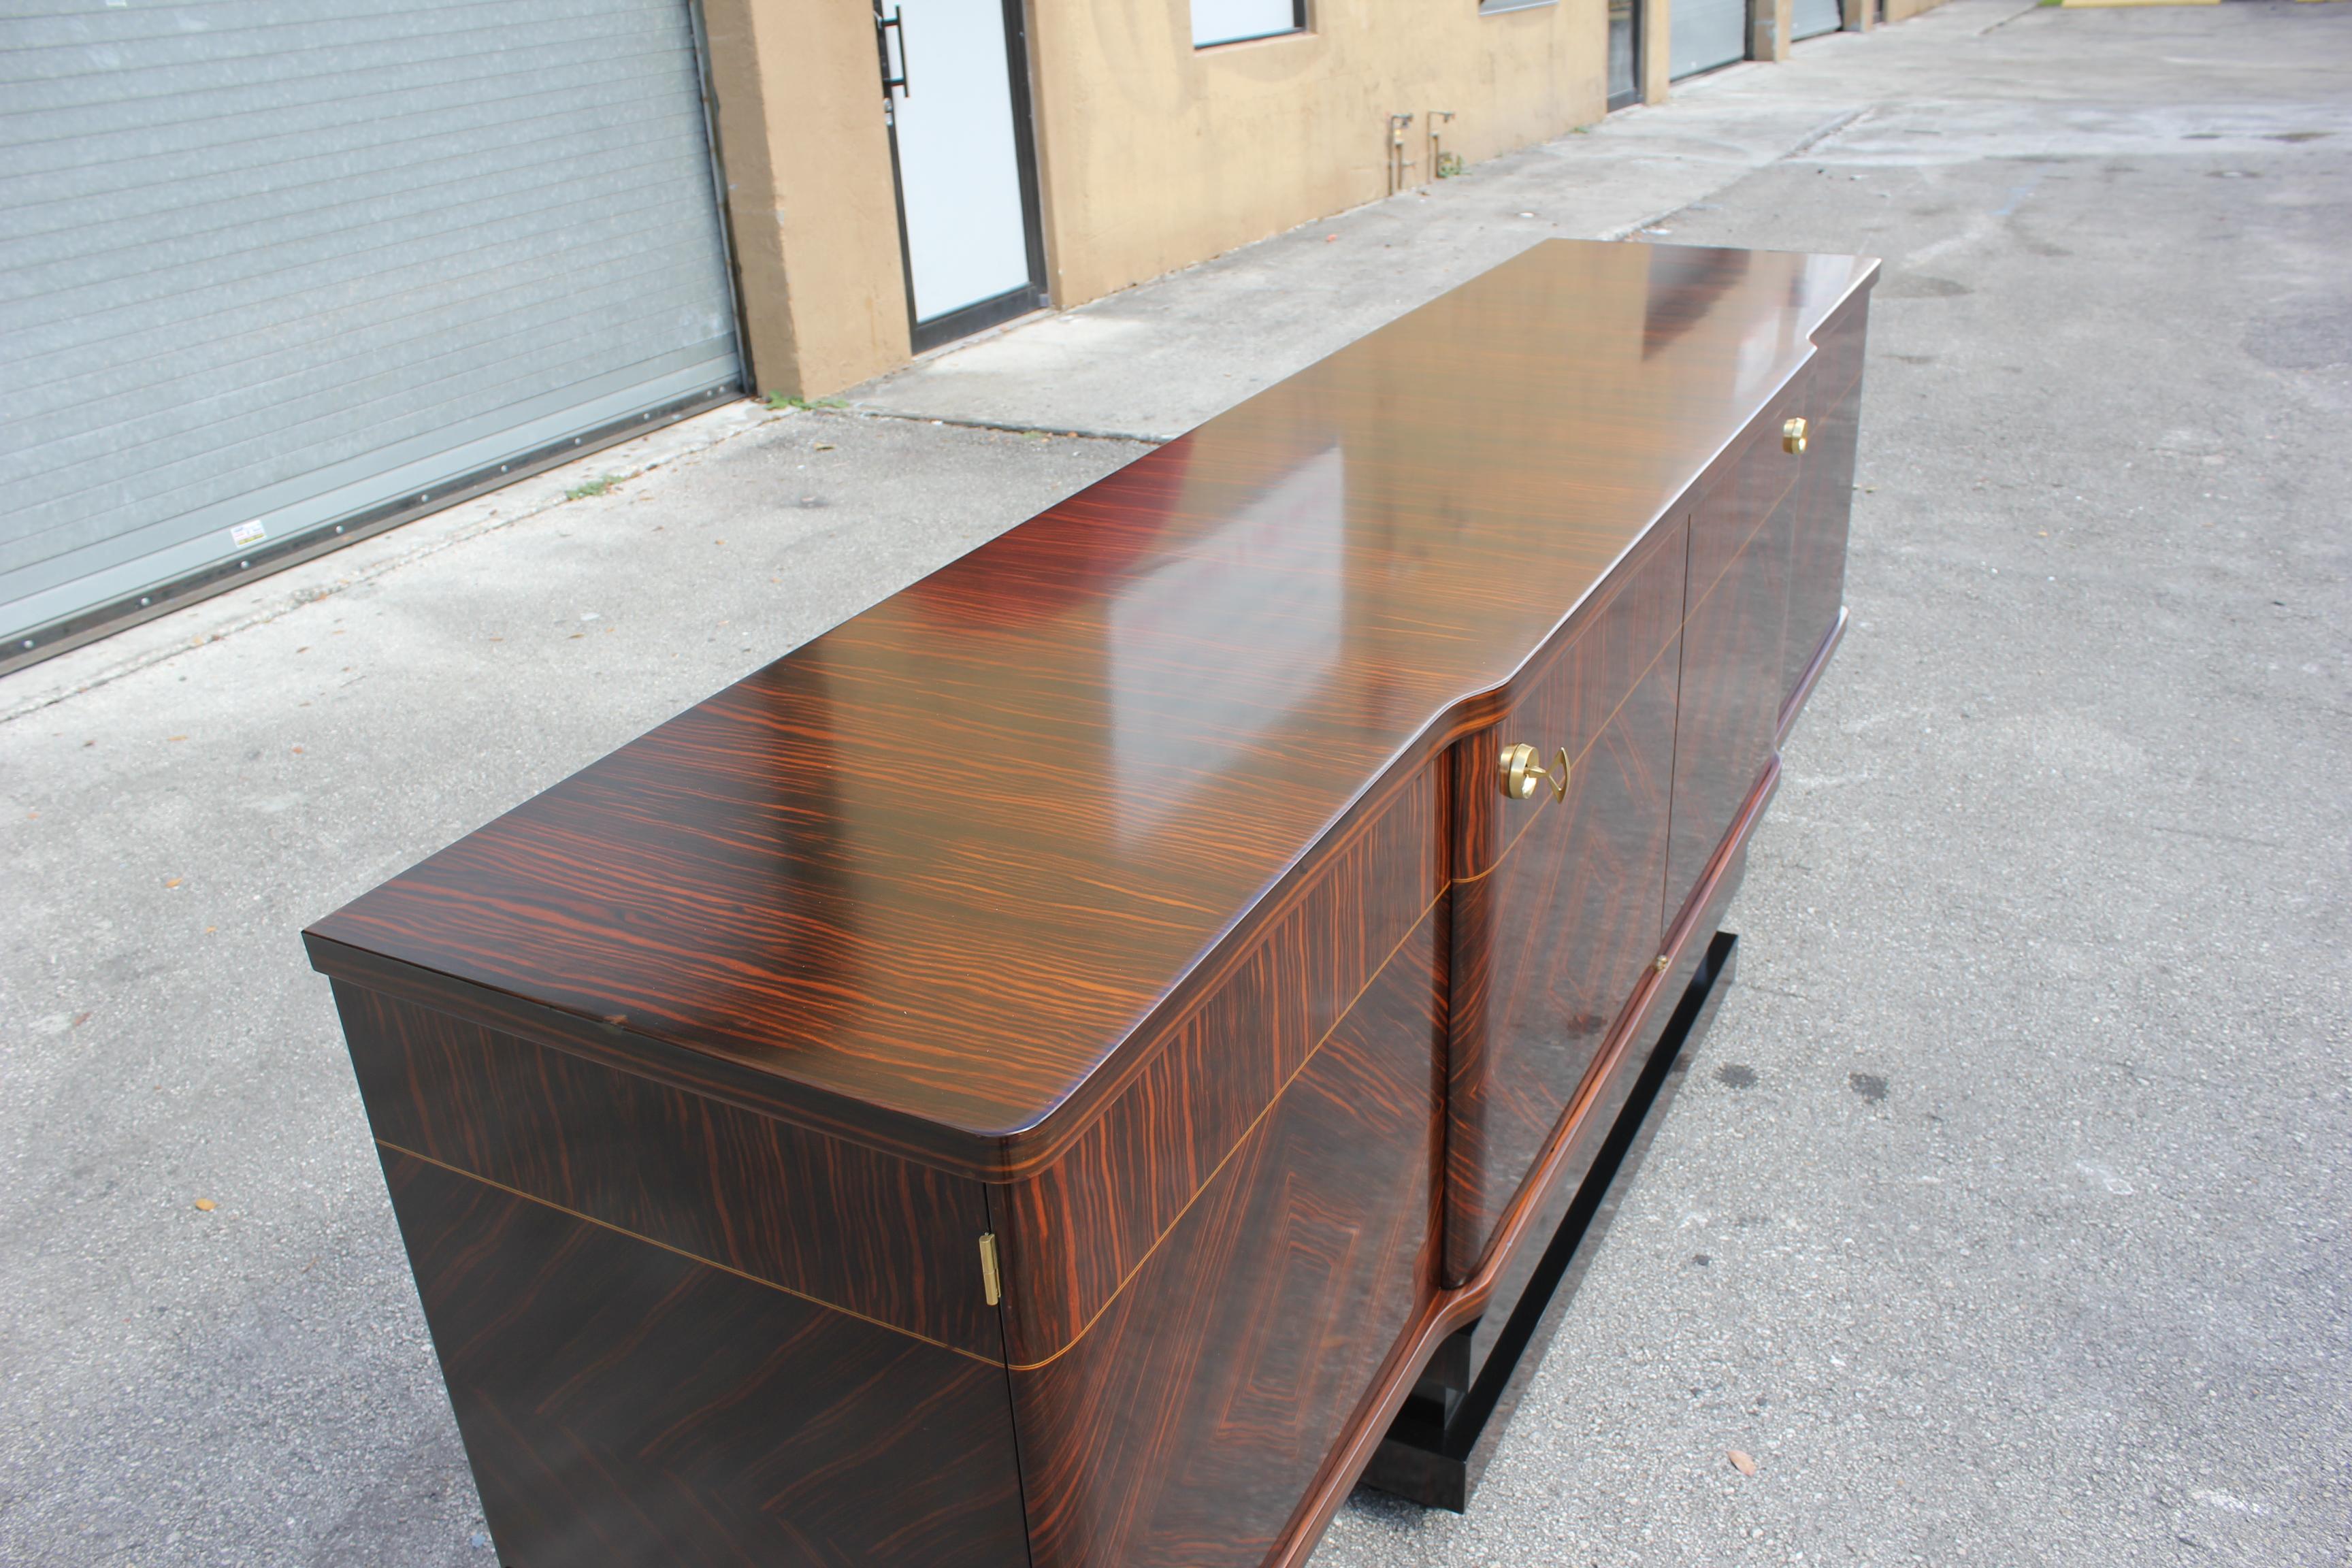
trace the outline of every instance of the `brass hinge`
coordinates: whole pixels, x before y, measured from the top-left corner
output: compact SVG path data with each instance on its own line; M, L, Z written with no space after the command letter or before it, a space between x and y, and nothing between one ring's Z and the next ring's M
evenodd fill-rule
M1000 1304L1003 1297L1001 1274L995 1236L992 1231L981 1234L978 1241L984 1298L986 1304L992 1307Z

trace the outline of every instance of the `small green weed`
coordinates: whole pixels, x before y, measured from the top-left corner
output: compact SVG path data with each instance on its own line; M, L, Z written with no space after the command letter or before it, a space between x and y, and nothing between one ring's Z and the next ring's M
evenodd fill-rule
M807 411L812 409L840 408L847 406L845 400L839 398L826 398L812 401L797 396L792 396L772 392L766 395L766 406L772 410L790 410Z
M620 478L605 474L569 489L564 494L567 500L575 500L603 495L611 491L620 483Z

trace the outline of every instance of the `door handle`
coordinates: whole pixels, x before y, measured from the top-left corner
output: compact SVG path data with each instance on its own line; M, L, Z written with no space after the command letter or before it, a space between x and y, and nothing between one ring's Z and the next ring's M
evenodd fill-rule
M903 24L903 8L896 5L888 16L883 16L877 0L875 11L877 46L886 102L894 89L902 97L911 97L908 68L909 62ZM898 35L898 67L894 75L887 33L895 30Z
M1556 751L1554 771L1542 766L1534 747L1522 742L1505 747L1500 754L1500 787L1507 799L1527 799L1533 796L1540 784L1550 783L1556 799L1564 801L1570 773L1570 762L1563 746Z

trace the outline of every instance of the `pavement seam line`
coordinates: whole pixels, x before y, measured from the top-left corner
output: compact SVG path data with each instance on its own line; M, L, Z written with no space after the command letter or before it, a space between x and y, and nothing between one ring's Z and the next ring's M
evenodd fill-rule
M1155 435L1124 431L1056 428L980 419L916 414L890 409L853 405L845 409L826 410L830 413L861 418L895 420L908 423L986 430L1046 437L1130 442L1163 446L1181 437L1171 435Z

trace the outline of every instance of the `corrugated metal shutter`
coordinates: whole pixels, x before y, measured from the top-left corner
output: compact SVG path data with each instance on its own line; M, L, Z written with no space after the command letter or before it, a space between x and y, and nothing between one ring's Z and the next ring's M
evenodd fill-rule
M1743 59L1747 52L1748 7L1745 0L1674 0L1670 9L1669 76L1676 79Z
M1838 30L1843 25L1841 0L1793 0L1792 39L1801 39Z
M26 632L251 553L257 526L273 542L382 508L739 379L733 307L711 174L694 29L685 0L32 0L0 26L0 654L19 656Z

